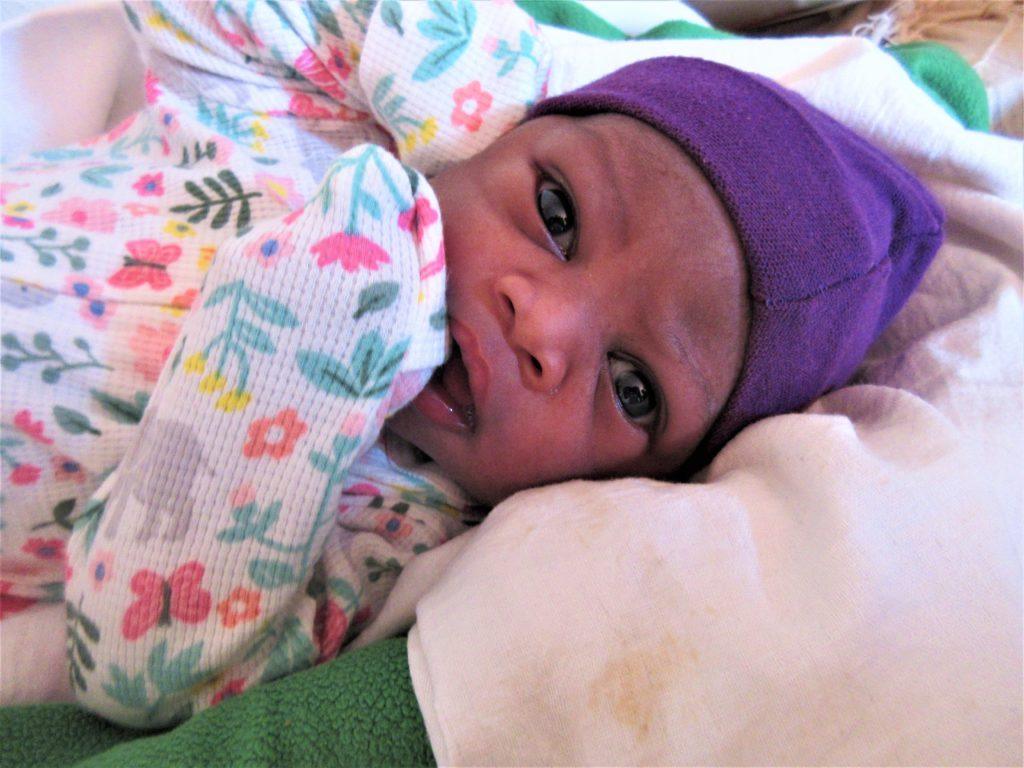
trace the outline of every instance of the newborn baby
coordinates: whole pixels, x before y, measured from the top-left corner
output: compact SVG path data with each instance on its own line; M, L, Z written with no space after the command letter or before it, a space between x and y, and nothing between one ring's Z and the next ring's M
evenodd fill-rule
M317 192L285 217L269 217L221 243L129 445L75 527L68 549L69 662L77 696L93 711L132 725L164 725L246 688L333 656L384 598L402 563L381 553L379 541L403 542L405 559L461 531L458 509L468 502L490 506L519 490L561 480L632 475L685 479L708 462L735 433L758 418L799 408L848 379L869 345L907 299L939 245L942 217L932 199L903 169L797 96L761 78L694 58L642 61L567 94L537 101L522 122L471 158L445 165L428 179L374 146L358 145L333 162ZM123 267L159 271L163 256L157 249ZM48 439L26 416L30 433Z

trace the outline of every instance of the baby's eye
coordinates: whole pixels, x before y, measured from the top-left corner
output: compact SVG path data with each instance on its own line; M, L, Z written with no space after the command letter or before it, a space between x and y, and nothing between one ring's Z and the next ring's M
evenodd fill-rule
M538 212L545 227L555 245L564 257L569 257L574 249L576 234L576 217L571 197L558 183L546 178L540 181L536 199Z
M658 400L654 389L640 369L630 361L615 357L610 357L611 379L616 397L622 409L630 420L646 425L650 423L657 411Z

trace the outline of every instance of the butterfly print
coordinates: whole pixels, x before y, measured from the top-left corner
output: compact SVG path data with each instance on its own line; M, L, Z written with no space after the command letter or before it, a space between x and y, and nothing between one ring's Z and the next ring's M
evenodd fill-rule
M154 290L161 290L170 286L172 281L167 272L167 266L181 257L181 247L176 244L161 245L158 241L151 239L128 241L126 245L130 255L123 256L124 266L107 279L109 284L124 288L134 288L147 284Z
M201 582L206 568L197 561L191 561L180 566L166 579L151 570L140 570L133 575L130 584L131 591L138 597L125 612L122 622L122 635L128 640L137 640L155 626L170 626L172 619L188 623L199 623L205 620L211 609L211 596L209 591L202 589Z

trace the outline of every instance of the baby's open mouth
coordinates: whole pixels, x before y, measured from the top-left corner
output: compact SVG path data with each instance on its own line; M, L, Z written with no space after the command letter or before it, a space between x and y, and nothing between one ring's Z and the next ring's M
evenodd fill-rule
M459 431L474 431L476 424L475 407L467 369L463 362L460 348L453 338L451 354L446 362L435 371L426 387L413 401L414 407L430 420L441 426Z
M441 368L441 380L444 388L452 399L471 429L475 427L475 407L467 369L462 359L461 347L452 339L452 352L449 358Z

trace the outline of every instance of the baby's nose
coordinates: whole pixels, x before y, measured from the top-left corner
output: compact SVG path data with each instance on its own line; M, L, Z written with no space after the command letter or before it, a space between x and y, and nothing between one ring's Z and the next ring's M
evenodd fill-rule
M517 357L521 377L525 386L537 392L550 393L558 389L572 368L573 361L582 354L586 338L586 319L581 298L562 295L526 277L510 274L496 282L502 327L507 341Z

